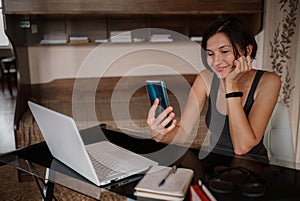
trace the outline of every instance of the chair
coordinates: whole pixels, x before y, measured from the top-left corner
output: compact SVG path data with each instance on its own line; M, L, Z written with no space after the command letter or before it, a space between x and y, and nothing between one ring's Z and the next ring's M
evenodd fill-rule
M11 96L13 96L13 92L12 90L13 84L16 84L17 80L17 73L16 66L16 62L14 57L7 57L1 59L1 66L2 84L2 92L4 92L4 90L5 80L7 85Z
M277 102L272 115L266 129L264 136L264 144L268 151L269 156L271 160L273 159L277 160L294 162L295 160L295 155L293 145L292 133L289 119L289 115L287 106L282 103L278 102Z

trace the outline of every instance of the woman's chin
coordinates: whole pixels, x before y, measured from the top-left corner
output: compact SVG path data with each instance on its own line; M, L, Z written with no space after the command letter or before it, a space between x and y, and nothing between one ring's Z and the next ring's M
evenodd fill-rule
M217 75L219 79L224 79L228 76L229 72L216 72Z

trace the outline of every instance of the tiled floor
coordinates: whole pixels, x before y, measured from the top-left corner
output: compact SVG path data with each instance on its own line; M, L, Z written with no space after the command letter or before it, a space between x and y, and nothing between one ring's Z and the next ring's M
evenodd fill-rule
M13 129L13 122L15 105L16 93L16 91L14 91L14 97L11 97L7 89L5 89L4 92L0 91L0 153L2 153L10 151L14 149L15 149L15 145ZM1 83L0 86L1 88Z

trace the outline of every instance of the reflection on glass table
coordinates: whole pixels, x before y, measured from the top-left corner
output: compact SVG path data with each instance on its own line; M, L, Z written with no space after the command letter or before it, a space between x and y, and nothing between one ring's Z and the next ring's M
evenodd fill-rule
M163 160L165 157L160 158L156 155L150 153L158 153L166 148L166 144L156 143L154 140L137 138L118 132L104 129L97 126L81 131L81 135L86 145L100 140L107 139L116 144L139 154L152 157L151 159L157 160L160 165L170 166L175 165L179 168L182 167L193 169L194 175L191 185L198 184L199 178L205 184L217 200L272 200L276 199L289 200L297 200L300 196L300 171L294 168L288 168L264 162L247 157L239 156L231 156L218 153L210 153L203 159L199 159L199 150L175 145L168 145L168 155L169 161ZM131 199L139 199L133 195L135 187L144 174L137 175L103 187L98 187L68 167L52 157L45 142L26 147L0 156L0 161L4 163L18 168L20 171L29 173L41 184L45 183L45 187L40 185L41 194L45 192L45 200L52 200L54 185L59 184L72 190L89 196L96 199L100 199L100 194L105 191L111 191ZM249 192L249 182L253 187L257 184L263 184L263 191ZM221 188L224 182L228 182L232 184L230 190ZM184 199L189 201L189 192ZM251 188L257 190L258 188Z

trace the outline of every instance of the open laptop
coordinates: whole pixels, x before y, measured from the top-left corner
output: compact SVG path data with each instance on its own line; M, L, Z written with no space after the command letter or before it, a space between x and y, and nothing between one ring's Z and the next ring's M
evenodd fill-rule
M103 141L88 145L84 145L83 141L74 120L70 117L54 111L32 102L28 101L29 106L36 121L47 144L51 153L54 157L98 186L102 186L121 179L146 171L151 165L156 165L158 164L154 161L118 146L108 141Z

